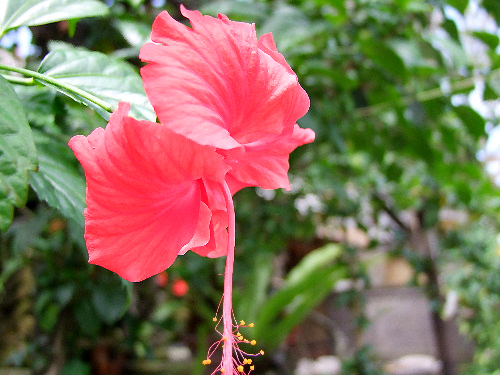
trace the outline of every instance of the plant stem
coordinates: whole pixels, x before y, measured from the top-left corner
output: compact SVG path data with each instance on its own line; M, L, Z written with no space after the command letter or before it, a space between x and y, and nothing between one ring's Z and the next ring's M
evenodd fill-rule
M22 68L12 66L4 65L0 65L0 70L14 72L19 73L25 76L30 77L37 81L39 81L43 84L47 84L55 87L69 93L75 94L95 104L100 107L109 112L113 112L113 108L110 104L95 96L79 88L69 84L62 82L55 78L30 70Z
M224 183L223 186L226 203L226 207L228 214L228 249L224 279L223 311L222 315L224 328L223 331L224 346L223 351L222 364L225 375L233 375L233 359L232 355L234 339L232 329L233 325L232 310L232 291L233 273L234 259L235 237L235 214L233 200L227 183Z
M34 85L35 83L33 79L34 78L27 78L10 75L6 74L2 74L2 77L6 79L8 81L12 83L21 85L30 86Z

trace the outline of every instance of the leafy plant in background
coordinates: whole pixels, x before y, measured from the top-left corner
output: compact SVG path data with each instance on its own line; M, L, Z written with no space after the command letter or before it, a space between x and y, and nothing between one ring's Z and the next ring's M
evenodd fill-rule
M460 20L465 13L484 8L490 18L500 22L497 1L472 2L451 0L430 4L415 0L330 2L317 0L296 0L284 2L190 2L187 7L258 24L260 34L271 31L311 99L312 107L302 124L317 131L316 144L292 154L294 191L288 192L242 191L235 196L237 229L235 311L257 319L261 310L273 318L290 316L280 337L304 314L289 290L307 297L307 290L294 287L283 292L290 304L274 312L271 290L279 294L279 284L270 276L274 269L272 263L278 254L286 254L284 276L307 253L330 241L346 242L345 237L336 235L353 222L371 239L362 245L350 244L356 263L364 251L382 247L403 254L426 276L419 278L436 308L434 317L439 318L443 287L424 284L429 275L457 260L442 255L451 248L460 258L476 221L485 216L496 222L497 194L474 156L486 136L485 125L499 123L494 112L478 112L467 99L477 82L484 82L484 90L473 90L488 103L498 98L498 36L490 29L464 29ZM28 58L26 69L39 74L20 76L2 69L1 74L8 77L20 100L3 98L10 87L2 78L2 132L0 164L0 213L2 228L6 228L15 211L14 224L2 236L2 283L8 292L35 269L43 273L57 269L43 266L64 248L75 267L97 285L120 285L105 271L86 265L82 238L85 180L66 144L73 134L89 134L96 128L105 126L106 120L64 95L75 88L94 94L88 98L72 91L72 97L97 109L94 98L118 103L122 90L133 98L132 115L155 121L136 68L122 58L136 64L139 50L149 36L151 24L158 10L145 0L115 1L110 8L97 1L75 3L75 8L68 8L71 1L47 0L39 3L50 4L13 23L14 0L0 3L3 35L19 26L31 26L39 49L48 55L41 65L36 57ZM54 342L59 331L65 337L91 337L68 347L64 356L72 373L89 373L89 353L103 335L111 342L122 342L126 331L126 353L141 358L153 356L151 344L155 327L169 329L169 339L189 342L192 348L204 346L210 327L199 322L210 319L219 299L221 284L215 275L223 272L223 265L187 255L169 271L172 276L188 280L191 289L183 299L165 298L171 288L158 289L153 283L111 289L132 305L111 325L98 318L94 333L71 332L43 322L47 330L30 331L31 342L10 359L12 363L31 367L37 357L36 371L43 372L54 363L61 370L60 354L47 353L45 343ZM64 306L55 298L59 275L50 276L55 280L46 284L52 297L38 303L37 319L59 320L65 314L76 321L76 307L90 290L74 285L76 292ZM34 241L53 245L28 245L21 252L13 239L22 237L20 223L49 211ZM365 349L345 363L348 369L362 374L374 371L373 356ZM458 224L442 217L444 208L467 212L469 221L458 236L448 229ZM54 235L66 239L51 242L50 222L62 220L60 215L46 209L40 200L45 200L70 220ZM424 244L426 238L436 239L432 257L415 253L415 242ZM475 329L467 331L479 342L489 331L482 325L494 318L474 320ZM361 277L355 266L335 271L355 278ZM474 288L476 277L462 278L460 289ZM470 39L480 43L482 53L468 53ZM20 135L29 133L27 122L19 119L24 109L34 140ZM55 27L30 25L67 19ZM3 108L6 100L14 100L17 111ZM360 300L363 292L352 290L350 301ZM485 338L478 351L496 343ZM35 286L37 301L44 294L41 286ZM336 224L333 232L325 231L333 217ZM104 16L79 21L73 18L92 15ZM249 296L257 296L259 303L249 306ZM94 316L99 317L94 299L90 298ZM36 165L34 144L38 153L38 172L34 172ZM194 345L187 332L199 336ZM475 368L479 370L482 356L478 354ZM72 44L56 42L47 39L65 39ZM271 338L271 348L282 339ZM82 77L77 74L81 68L88 69ZM174 15L178 5L169 4ZM79 278L64 281L75 285ZM367 323L360 318L360 331ZM259 341L265 345L265 331ZM203 365L195 368L201 374Z
M457 231L450 240L450 247L453 251L447 256L453 259L455 266L448 273L450 292L458 295L459 306L455 307L460 324L460 329L474 340L477 345L473 363L464 368L464 373L477 374L494 374L498 369L498 352L492 348L497 347L498 333L498 319L499 293L500 283L497 276L500 263L498 240L498 225L489 218L484 217L475 224L473 228L465 234Z

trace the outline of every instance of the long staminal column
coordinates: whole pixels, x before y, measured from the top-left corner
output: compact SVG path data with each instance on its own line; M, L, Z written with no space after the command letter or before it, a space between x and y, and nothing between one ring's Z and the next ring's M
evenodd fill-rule
M216 316L212 319L217 322L215 330L222 337L210 347L206 359L201 362L205 365L210 365L212 362L211 357L222 344L223 349L221 362L211 375L223 374L226 375L248 375L253 371L255 367L251 358L264 355L264 351L260 350L257 354L248 353L240 348L240 344L249 344L253 346L257 344L257 340L250 340L244 337L240 332L240 328L254 328L254 323L247 324L244 320L238 322L234 316L232 306L232 289L234 261L235 235L235 217L234 206L231 194L227 184L223 184L223 188L229 220L228 227L228 248L224 278L224 292L222 300L217 309ZM222 303L222 319L218 320L218 315ZM222 332L217 328L221 322L223 326Z
M234 339L233 335L232 296L233 271L234 263L235 233L235 214L233 200L227 183L224 183L224 192L226 203L226 207L228 214L228 250L224 278L224 284L223 307L222 313L223 325L223 337L224 345L223 349L222 366L223 372L228 375L233 374L233 349Z

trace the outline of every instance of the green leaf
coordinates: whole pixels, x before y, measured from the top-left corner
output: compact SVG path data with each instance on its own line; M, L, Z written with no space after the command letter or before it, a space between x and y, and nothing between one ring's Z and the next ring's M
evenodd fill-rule
M498 46L500 39L497 35L486 32L480 31L474 31L471 35L479 39L487 45L493 50Z
M56 93L51 88L40 86L24 86L16 85L15 89L18 96L21 101L29 123L32 127L39 126L54 126L56 111L54 107L54 101Z
M74 309L76 320L81 331L85 334L91 336L96 336L99 334L102 324L102 322L99 316L93 307L92 303L86 299L81 299L76 305Z
M256 328L255 335L270 349L277 347L291 330L305 318L309 312L323 300L332 290L337 281L346 276L346 269L335 262L343 251L338 245L330 244L316 250L304 257L298 265L289 273L284 286L269 299L262 308L256 321ZM270 331L269 327L273 327Z
M14 206L20 207L26 204L28 188L28 171L37 169L37 160L36 151L30 127L29 126L21 103L11 85L0 75L0 230L6 230L9 226L12 220Z
M95 286L92 292L92 301L95 308L101 319L108 324L112 324L118 320L125 312L128 306L129 302L128 294L126 288L111 284L104 284Z
M270 10L268 4L257 2L239 2L224 0L220 1L216 1L205 4L199 10L204 14L209 14L216 16L220 13L225 14L235 20L249 22L256 22L264 19L268 17Z
M485 122L484 118L475 111L475 110L468 106L458 106L453 108L457 115L462 121L471 134L476 138L485 135Z
M500 2L497 0L483 0L481 4L488 12L490 15L494 17L498 25L499 23L500 25Z
M109 9L105 4L96 0L2 0L0 3L0 38L7 30L22 26L33 26L51 23L63 20L88 17L103 16L109 13Z
M288 274L286 280L286 285L290 286L299 284L309 277L309 275L313 274L326 265L330 264L338 258L342 252L342 248L339 246L334 244L330 244L315 250L303 258Z
M12 257L21 258L21 259L26 256L26 252L29 252L33 247L38 239L42 237L42 233L47 229L51 215L50 209L44 206L40 206L33 212L34 216L20 218L13 223L9 230L11 240L11 248L10 253Z
M463 14L464 14L469 2L469 0L448 0L448 4L454 7L458 10Z
M156 120L156 115L144 90L142 80L134 67L124 61L107 56L101 53L75 48L68 48L53 51L46 56L39 67L38 72L56 79L62 83L69 84L85 91L117 107L118 102L123 101L131 103L132 107L130 114L138 119ZM97 110L104 118L109 118L109 114L100 107L80 96L62 88L55 88L78 101L85 103ZM48 85L47 83L40 81L40 83Z
M47 332L52 332L54 329L57 323L61 309L57 304L51 302L48 307L41 312L39 319L39 323L42 329Z
M124 38L131 46L114 51L111 56L124 59L135 58L139 55L141 47L147 42L149 41L151 32L151 24L141 23L135 21L123 20L119 20L114 23L115 28L121 33Z
M127 1L132 7L136 8L141 5L144 1L145 0L127 0Z
M77 25L80 18L76 19L69 20L68 25L68 36L71 38L73 38L75 34Z
M433 11L433 7L431 3L425 2L420 1L422 0L412 0L408 1L402 1L405 6L407 12L428 14Z
M182 303L177 300L167 300L167 301L159 305L155 310L152 315L152 321L160 323L164 322L172 317L175 313L177 311L182 307Z
M490 100L497 100L499 97L499 95L496 90L491 87L488 83L485 83L485 86L483 94L483 100L487 101Z
M3 262L2 266L2 270L0 273L0 293L5 293L5 286L7 282L10 278L12 276L23 267L25 266L24 262L23 262L22 258L17 257L13 257L8 259Z
M40 135L36 139L39 152L39 168L37 172L31 172L30 177L30 181L31 185L41 200L45 200L51 206L57 209L66 217L73 220L82 226L84 225L84 217L83 213L86 205L86 188L85 179L79 171L76 161L70 148L65 144L61 143Z
M388 72L397 77L405 77L406 69L403 61L400 56L393 51L388 45L370 39L361 42L361 49L363 53L377 65L384 69Z
M81 360L75 359L73 359L65 364L61 372L61 375L91 375L92 373L92 368L90 364Z
M457 42L460 42L460 38L458 29L455 22L451 19L447 19L443 22L442 26L450 36L451 38Z
M250 270L251 270L248 278L247 286L241 296L236 290L233 299L236 305L235 310L238 313L244 314L245 319L252 321L256 320L258 312L265 301L267 297L267 292L272 278L273 270L272 253L264 252L253 254Z
M123 20L119 20L114 22L114 26L118 29L127 42L132 46L142 47L149 39L151 34L151 24L140 23L135 20L133 21Z
M276 43L282 53L296 54L300 51L309 49L311 41L318 35L323 35L328 29L327 24L318 20L313 23L307 17L299 8L276 1L275 9L262 25L261 23L260 32L262 34L273 32Z

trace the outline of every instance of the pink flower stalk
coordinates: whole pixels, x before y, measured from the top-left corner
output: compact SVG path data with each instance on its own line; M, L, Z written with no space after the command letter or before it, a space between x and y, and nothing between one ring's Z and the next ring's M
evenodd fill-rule
M258 39L254 25L230 20L223 14L218 19L181 7L182 14L191 20L192 29L176 21L166 12L162 12L153 23L152 43L145 44L139 58L148 63L141 71L146 91L162 124L140 121L127 116L129 105L122 102L105 129L96 129L89 137L77 136L70 139L70 146L85 169L87 181L86 238L90 262L109 269L132 281L139 281L163 271L170 266L178 255L192 250L203 256L216 257L227 255L222 306L222 325L221 339L210 348L205 364L211 364L210 356L223 344L222 362L212 373L237 374L253 371L252 359L238 346L242 343L256 345L255 340L246 340L239 331L239 327L252 327L254 323L237 322L232 312L232 279L234 262L235 216L232 195L246 186L259 186L266 189L291 188L288 177L289 155L296 147L313 141L315 136L313 130L300 128L295 122L309 110L309 98L299 83L296 75L276 48L272 34L267 34Z

